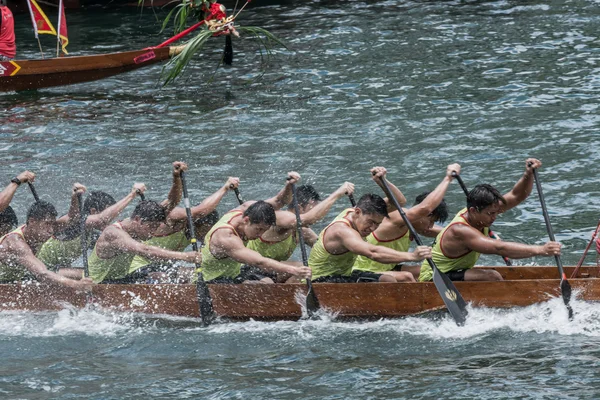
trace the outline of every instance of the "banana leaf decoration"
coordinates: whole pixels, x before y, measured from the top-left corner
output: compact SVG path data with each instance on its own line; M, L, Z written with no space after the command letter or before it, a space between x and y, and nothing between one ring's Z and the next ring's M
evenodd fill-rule
M261 57L264 61L265 54L269 59L272 55L272 49L277 46L287 47L283 42L270 32L260 27L246 26L234 26L234 22L239 14L250 1L248 0L239 11L231 16L227 17L225 11L225 7L214 0L209 1L203 0L181 0L183 1L171 10L162 24L162 32L166 29L172 19L175 34L182 32L186 27L190 19L197 21L204 21L196 35L185 43L183 51L173 58L163 67L162 76L164 86L173 83L175 79L183 73L195 55L199 53L210 38L217 36L226 36L226 45L224 55L218 65L225 64L230 65L233 57L233 53L231 41L232 36L238 37L241 35L250 37L258 41Z

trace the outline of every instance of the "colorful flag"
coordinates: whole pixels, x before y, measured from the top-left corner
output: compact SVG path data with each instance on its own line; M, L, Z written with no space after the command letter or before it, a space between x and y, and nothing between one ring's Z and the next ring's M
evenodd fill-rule
M65 47L69 44L67 29L63 0L59 0L59 8L58 23L59 31L58 40L62 46L62 50L64 54L68 54Z
M51 34L56 35L56 31L54 27L50 22L45 14L35 0L27 0L28 5L32 20L34 30L36 39L38 37L38 33L47 34Z

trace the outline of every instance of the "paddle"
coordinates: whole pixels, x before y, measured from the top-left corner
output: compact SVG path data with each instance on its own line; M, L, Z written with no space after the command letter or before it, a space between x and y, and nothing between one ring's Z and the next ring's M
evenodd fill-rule
M32 194L34 198L35 202L39 202L40 200L35 188L33 184L34 183L28 182L29 187Z
M432 259L428 257L427 261L433 272L433 281L437 290L445 304L449 312L458 326L464 325L468 313L466 309L466 303L461 295L458 291L453 283L447 275L440 272ZM388 184L384 178L380 178L385 193L389 200L391 200L397 209L418 246L422 246L423 242L419 236L397 200L392 194Z
M467 197L469 196L469 192L460 175L455 172L452 172L452 176L456 179ZM512 266L512 262L507 257L503 256L502 257L504 261L507 266ZM498 238L490 229L487 235L493 239L498 239Z
M304 267L308 267L308 258L303 236L302 233L302 223L300 214L296 184L292 183L293 199L293 204L295 211L297 225L296 227L302 255L302 259ZM319 310L320 306L318 299L313 289L310 278L306 280L307 285L306 306L308 316L311 317Z
M570 303L571 294L572 290L563 269L562 261L559 255L554 255L561 279L560 288L562 293L563 299L568 311L568 314L570 321L573 317L573 311L569 303ZM540 181L538 176L537 169L533 169L533 173L536 186L548 234L551 241L555 241L555 239L546 206ZM529 168L534 164L529 163Z
M244 202L243 198L242 198L240 193L238 189L239 188L233 188L233 187L233 185L230 185L231 189L232 187L233 189L237 199L240 205L242 205Z
M225 65L231 66L233 61L233 53L232 40L230 35L226 35L226 40L223 58L223 61Z
M348 197L351 203L352 207L356 207L356 202L352 193L348 194Z
M136 191L136 192L139 196L141 200L141 201L145 201L145 196L143 192L142 193L139 189L137 190Z
M596 228L596 229L593 233L591 239L586 247L584 252L570 278L571 279L575 278L577 275L586 257L589 250L597 235L600 228L600 219Z
M213 318L213 310L212 299L209 291L208 286L204 280L201 272L198 272L196 288L197 300L198 301L200 314L203 326L209 326ZM186 210L187 220L189 235L189 239L192 245L194 252L198 252L197 240L195 236L195 228L193 223L191 209L185 177L184 171L180 171L180 175L182 183L183 193L183 198ZM196 269L200 269L200 265L196 264Z
M79 201L80 219L80 229L81 239L82 257L84 269L84 277L89 277L89 269L87 251L87 240L86 221L87 217L84 215L84 211L83 194L81 193L77 193L78 203Z

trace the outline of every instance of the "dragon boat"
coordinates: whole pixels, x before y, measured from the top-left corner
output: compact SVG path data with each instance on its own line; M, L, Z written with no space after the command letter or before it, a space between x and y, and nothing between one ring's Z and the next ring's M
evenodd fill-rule
M339 318L369 319L378 318L393 318L442 309L444 305L433 283L377 283L337 284L317 283L312 285L322 307ZM228 320L294 320L303 317L301 298L306 292L306 286L301 284L209 285L216 315ZM456 282L456 286L466 301L477 307L509 308L527 306L545 301L560 295L557 267L504 267L476 267L496 270L504 277L505 281L489 282ZM109 311L169 315L187 317L199 317L196 286L192 284L133 284L129 285L101 284L93 288L93 301L96 306ZM37 311L54 311L69 307L84 308L87 302L86 294L76 293L68 289L31 282L0 285L0 310ZM600 301L600 269L596 267L581 267L578 277L569 281L577 296L586 301ZM575 267L565 267L565 272L570 275Z
M184 46L173 46L96 55L64 57L46 59L18 60L0 62L0 92L31 90L57 86L61 86L98 80L155 64L169 59L177 55L183 50Z

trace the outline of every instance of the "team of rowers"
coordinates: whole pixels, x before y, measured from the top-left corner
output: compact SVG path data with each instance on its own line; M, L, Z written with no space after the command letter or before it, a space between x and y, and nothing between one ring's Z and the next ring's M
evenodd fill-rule
M46 201L38 201L29 208L25 224L18 227L17 217L9 205L19 185L34 182L35 175L28 171L19 174L0 194L0 284L31 279L87 291L96 283L163 282L174 277L164 273L165 260L193 263L207 283L296 283L308 278L315 282L423 282L432 280L432 271L425 259L431 257L441 272L458 281L502 280L495 270L472 269L481 254L496 254L514 259L561 254L561 244L549 241L543 245L528 245L489 238L489 229L499 215L523 202L532 192L533 170L542 166L538 159L527 159L523 175L509 192L503 195L490 184L476 185L468 195L466 204L445 227L437 226L448 218L448 211L444 197L455 173L460 175L460 164L449 164L442 180L433 191L419 194L413 206L404 211L418 234L436 238L432 247L418 246L410 253L412 238L406 224L390 201L375 194L364 194L354 207L346 208L318 235L309 227L325 217L336 201L354 192L354 185L346 182L324 200L310 184L296 187L300 216L297 221L292 204L292 185L299 183L300 177L296 172L289 172L283 189L273 197L263 201L247 201L219 218L216 208L226 194L239 187L239 178L229 178L219 190L191 208L196 237L203 245L200 252L184 252L189 243L186 209L178 206L182 196L181 172L188 170L184 162L173 162L173 183L166 200L162 202L143 200L138 203L129 218L113 222L134 199L146 191L145 184L136 183L129 194L118 201L105 192L91 192L84 201L81 216L79 200L87 190L82 184L74 183L70 208L67 215L59 217L54 206ZM82 217L92 253L89 257L89 277L83 277L82 270L71 266L82 254ZM298 232L312 249L307 266L289 259L299 243ZM195 280L194 268L173 266L178 283ZM387 171L382 166L371 169L373 180L381 186ZM391 191L403 208L408 202L397 186L388 182Z

